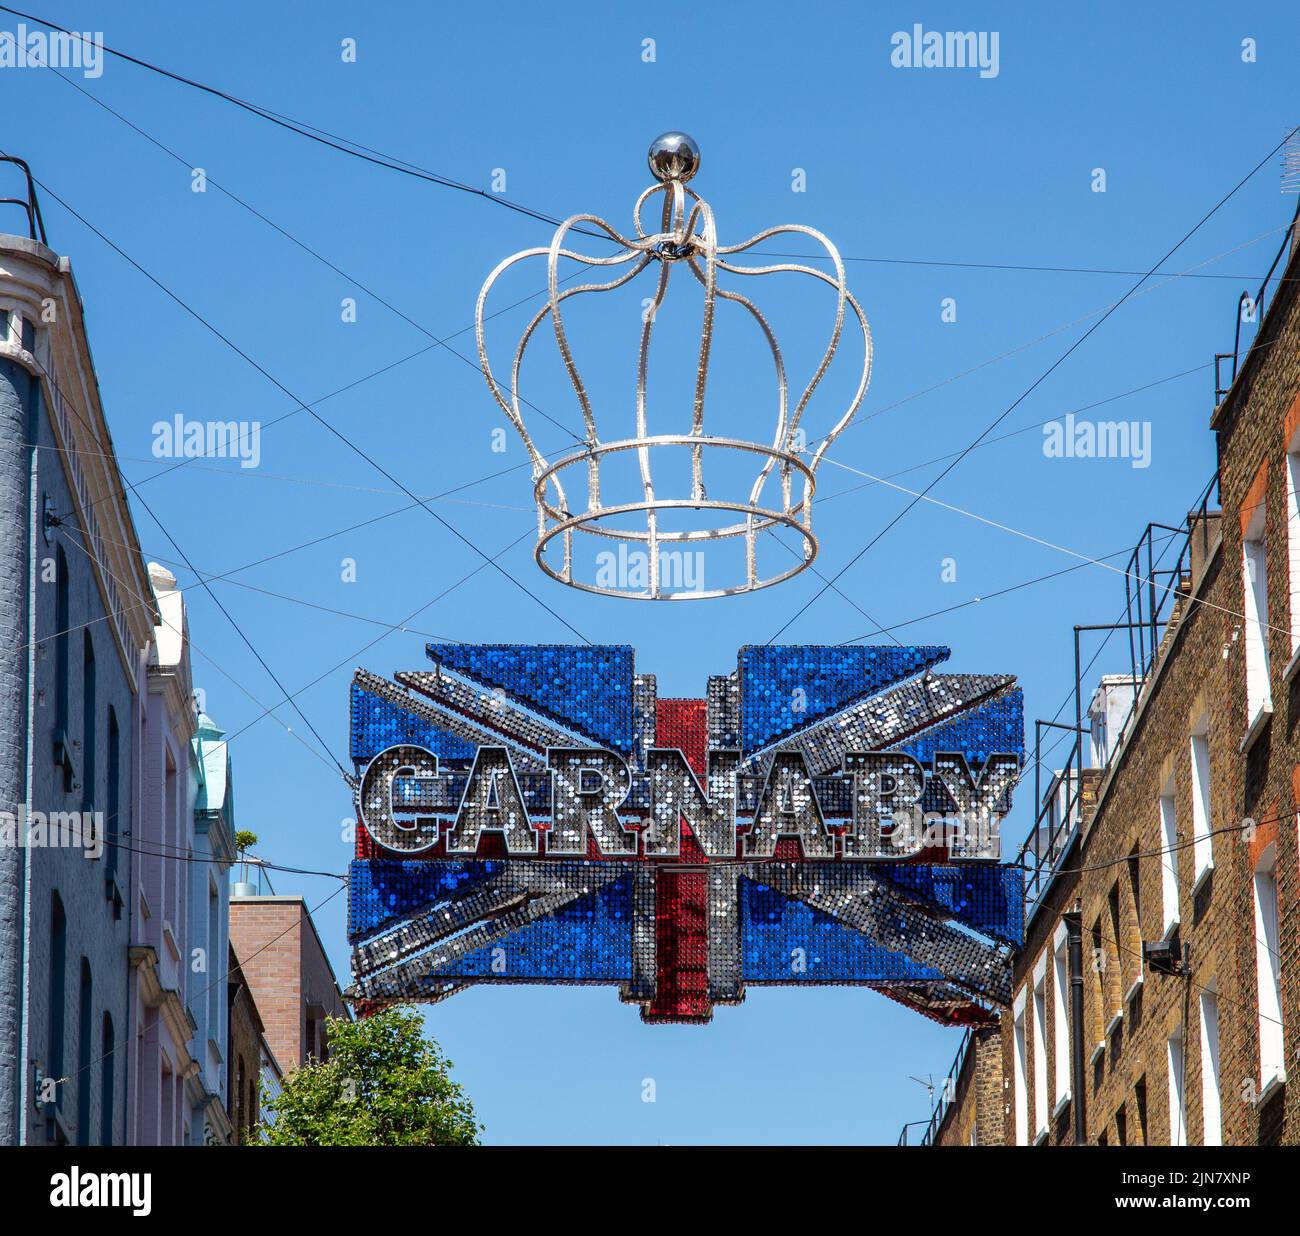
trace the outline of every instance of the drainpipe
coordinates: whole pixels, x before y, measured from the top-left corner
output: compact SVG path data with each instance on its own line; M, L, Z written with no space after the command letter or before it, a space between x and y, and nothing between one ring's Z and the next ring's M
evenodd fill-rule
M1085 1145L1086 1136L1084 1102L1084 1085L1085 1075L1082 940L1081 913L1077 910L1062 915L1067 928L1071 999L1070 1007L1072 1060L1072 1112L1075 1146Z

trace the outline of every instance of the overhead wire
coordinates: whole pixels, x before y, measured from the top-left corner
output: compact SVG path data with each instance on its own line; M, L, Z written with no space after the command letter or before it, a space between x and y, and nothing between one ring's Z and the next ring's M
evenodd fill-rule
M414 501L432 518L475 554L486 559L503 578L529 598L584 643L591 644L587 636L517 578L486 556L472 540L415 494L388 469L297 395L183 298L149 271L47 185L33 177L45 192L176 304L304 410L319 424Z
M1281 141L1225 194L1117 301L1104 312L1001 412L952 460L877 533L866 542L832 578L836 582L891 530L974 449L1054 372L1121 307L1127 302L1156 271L1212 218L1289 140L1290 134ZM766 641L769 645L814 605L828 590L828 585L824 584Z

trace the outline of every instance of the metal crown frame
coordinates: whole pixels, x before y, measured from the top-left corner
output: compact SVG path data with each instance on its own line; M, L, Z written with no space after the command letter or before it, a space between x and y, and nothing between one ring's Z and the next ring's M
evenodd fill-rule
M698 151L685 135L665 135L651 149L651 165L661 182L643 191L633 209L635 237L625 237L597 215L577 214L561 222L548 246L525 249L500 262L483 284L476 303L475 326L480 363L491 393L525 444L532 462L539 531L533 557L542 570L561 583L595 594L654 600L698 599L747 593L788 579L810 566L819 549L810 518L817 468L826 451L857 413L871 377L872 334L862 309L847 287L843 263L834 244L818 230L794 223L769 228L735 245L719 245L712 208L685 184L698 165ZM622 288L657 261L657 289L643 320L636 380L636 435L631 438L602 442L588 392L575 361L561 307L572 297ZM743 307L758 325L772 353L777 389L777 424L770 444L704 433L704 404L712 353L717 299ZM656 313L665 298L671 273L682 264L704 288L703 317L690 433L652 435L647 424L646 391L649 348ZM785 362L774 332L758 307L744 294L718 286L719 272L740 276L799 273L831 286L837 295L834 326L822 359L791 410ZM522 363L536 330L548 318L582 413L586 436L579 447L551 461L539 452L523 418L519 388ZM523 331L514 353L509 386L504 390L490 368L484 333L485 303L499 277L516 264L541 255L547 260L548 298ZM848 309L864 337L861 377L851 401L814 451L804 451L799 427L810 400L837 353ZM745 566L743 582L705 589L664 587L659 556L664 545L692 549L743 537ZM574 569L574 534L586 534L636 546L646 553L647 586L604 586L580 576ZM796 261L749 267L731 259L781 234L799 234L817 240L833 264L834 275ZM756 456L756 472L748 496L710 497L705 484L705 455L724 451ZM624 450L637 452L641 499L604 504L601 495L601 462ZM795 565L762 578L757 571L757 534L780 526L791 528L803 538ZM665 495L656 489L652 460L673 449L690 451L690 494ZM628 267L613 278L560 290L559 260L570 259L590 267ZM582 224L590 225L620 247L617 253L599 258L565 247L566 237ZM687 529L662 529L661 516L669 512L722 512L727 518L716 528L699 521ZM585 464L586 508L574 510L565 481ZM680 143L689 158L668 167L654 159L666 140ZM663 197L659 231L647 232L641 215L655 196ZM779 503L762 497L774 470L779 480ZM644 515L644 527L618 527L616 517ZM564 554L560 565L548 560L547 549L557 538Z

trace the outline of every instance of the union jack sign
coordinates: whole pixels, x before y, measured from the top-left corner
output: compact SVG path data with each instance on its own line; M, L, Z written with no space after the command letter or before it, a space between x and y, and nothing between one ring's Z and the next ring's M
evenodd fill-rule
M429 645L430 668L384 678L359 668L351 686L351 749L359 830L348 890L355 1000L441 999L476 983L608 984L652 1022L707 1022L715 1004L740 1004L749 984L852 984L873 987L945 1023L976 1024L1010 999L1010 954L1023 930L1020 873L1000 862L999 830L1023 761L1023 696L1010 676L936 673L950 651L940 647L745 647L732 673L709 677L704 699L660 699L654 675L638 672L629 646Z

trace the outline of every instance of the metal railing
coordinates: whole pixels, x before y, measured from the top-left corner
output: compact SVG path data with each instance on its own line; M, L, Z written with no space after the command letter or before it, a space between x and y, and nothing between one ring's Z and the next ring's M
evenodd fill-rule
M1281 244L1254 298L1244 289L1238 298L1234 336L1234 347L1232 353L1215 353L1215 403L1217 407L1232 388L1238 374L1241 348L1242 324L1247 322L1257 327L1247 352L1248 358L1258 339L1258 327L1262 324L1268 304L1282 278L1278 267L1286 268L1284 260L1290 248L1300 216L1300 202L1296 212L1286 230ZM1223 376L1223 365L1231 361L1230 375L1225 383Z
M15 205L23 208L28 222L27 232L30 239L46 244L47 238L36 193L34 179L28 165L23 159L9 155L0 155L0 164L9 164L19 168L25 179L26 194L22 197L8 197L0 198L0 205Z
M1202 558L1208 553L1211 501L1219 482L1217 471L1205 486L1184 522L1176 527L1156 522L1148 522L1125 567L1125 607L1123 620L1107 624L1082 624L1074 626L1074 725L1052 720L1035 722L1035 820L1015 860L1025 872L1024 894L1026 924L1054 880L1061 857L1073 842L1083 822L1083 795L1092 760L1085 761L1083 680L1103 649L1099 649L1086 666L1082 664L1082 637L1089 632L1106 632L1105 644L1116 631L1125 631L1129 641L1129 678L1133 693L1131 705L1103 759L1106 764L1122 746L1143 701L1143 690L1156 666L1175 602L1191 584L1191 562L1197 551ZM1065 758L1047 764L1052 748L1043 749L1043 730L1058 729L1074 736ZM1170 567L1161 565L1174 546L1178 552ZM1047 791L1043 792L1045 767Z
M1109 624L1076 625L1074 629L1074 725L1052 720L1035 720L1035 819L1015 861L1025 872L1024 891L1026 924L1052 884L1060 862L1083 824L1084 771L1101 772L1120 750L1143 702L1143 692L1157 664L1175 601L1190 592L1194 556L1205 562L1211 545L1211 514L1217 515L1220 476L1217 468L1183 523L1176 527L1156 522L1148 522L1125 567L1125 620ZM1106 641L1120 629L1128 634L1133 700L1114 740L1106 751L1102 770L1084 763L1083 679L1102 649L1085 666L1081 665L1081 634L1107 631ZM1244 290L1239 297L1233 351L1215 356L1216 407L1232 388L1241 366L1241 327L1244 321L1260 326L1271 297L1275 295L1300 216L1300 203L1254 299ZM939 1098L928 1120L904 1124L897 1145L932 1145L955 1098L956 1084L966 1060L974 1034L967 1028ZM1074 736L1057 769L1045 762L1043 731L1056 729ZM1171 546L1177 544L1178 554L1170 568L1160 566ZM925 1126L918 1144L910 1141L909 1129ZM1225 385L1221 368L1230 360L1232 374ZM1257 331L1246 353L1247 361L1259 337ZM1048 767L1047 790L1043 792L1043 767Z
M903 1146L914 1144L933 1146L944 1119L956 1099L957 1082L963 1070L967 1056L974 1039L973 1030L968 1027L965 1031L952 1065L942 1085L939 1095L928 1120L910 1122L903 1126L897 1144ZM925 1125L925 1131L917 1143L909 1141L909 1129Z
M1060 861L1082 828L1085 772L1100 772L1084 759L1083 680L1102 650L1083 666L1081 638L1086 632L1107 632L1106 641L1117 631L1126 631L1129 641L1129 678L1133 692L1132 702L1105 754L1107 764L1122 747L1142 704L1144 688L1156 668L1176 600L1187 595L1192 584L1192 558L1207 559L1210 546L1211 501L1220 479L1216 470L1183 523L1176 527L1156 522L1148 523L1129 557L1125 572L1125 618L1114 623L1078 625L1074 628L1074 724L1050 720L1035 720L1035 820L1015 862L1023 868L1026 924L1057 876ZM933 1145L956 1096L956 1087L974 1038L968 1027L929 1119L903 1125L897 1145ZM1044 733L1055 729L1073 737L1065 756L1049 763L1052 748L1044 749ZM1178 551L1170 567L1162 565L1172 547ZM924 1131L916 1141L908 1131L924 1126Z
M252 856L241 854L230 870L229 876L231 896L272 896L276 895L263 860Z

